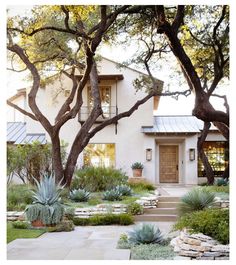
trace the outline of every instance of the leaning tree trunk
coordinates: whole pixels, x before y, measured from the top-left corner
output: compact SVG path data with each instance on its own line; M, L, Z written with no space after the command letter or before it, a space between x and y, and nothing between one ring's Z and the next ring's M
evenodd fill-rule
M203 148L203 144L205 140L208 133L209 129L211 125L210 122L204 122L204 126L203 130L201 134L198 138L197 149L198 147L198 153L201 160L204 166L204 167L206 174L208 185L213 185L214 183L214 173L206 155Z

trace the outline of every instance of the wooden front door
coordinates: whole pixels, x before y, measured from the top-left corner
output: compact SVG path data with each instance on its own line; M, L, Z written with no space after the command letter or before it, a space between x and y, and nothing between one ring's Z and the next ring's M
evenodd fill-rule
M160 145L159 148L159 167L160 179L160 183L178 183L178 146L176 145Z

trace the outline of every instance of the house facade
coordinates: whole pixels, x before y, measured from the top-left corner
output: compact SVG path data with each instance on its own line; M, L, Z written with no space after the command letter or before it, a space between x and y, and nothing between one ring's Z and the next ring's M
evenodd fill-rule
M132 176L131 165L135 162L140 162L144 164L143 177L155 184L173 184L194 185L205 181L203 168L197 157L197 140L203 126L201 121L192 116L153 116L158 110L159 97L154 97L142 105L130 117L119 120L116 125L109 125L95 135L77 161L78 167L89 165L100 166L110 166L123 169L128 175ZM119 68L117 63L103 57L98 63L99 86L102 103L103 115L97 119L97 124L117 114L127 110L137 101L146 95L145 91L136 91L132 81L144 74L128 67ZM50 142L50 138L41 125L28 117L20 114L15 110L10 109L8 115L8 139L11 143L19 144L30 143L34 139L38 139L41 143ZM71 86L71 80L64 75L47 86L39 89L36 100L40 108L50 121L53 122L60 107L69 94ZM227 163L227 150L226 141L213 125L206 141L205 146L209 159L216 161L214 170L220 175ZM61 129L60 138L69 144L69 149L78 130L87 118L92 106L90 83L88 82L83 92L83 105L79 114L75 119L70 121ZM30 112L27 102L27 95L30 89L22 89L9 100ZM23 132L17 134L17 122ZM159 87L163 87L163 82L158 79ZM78 78L82 77L78 72Z

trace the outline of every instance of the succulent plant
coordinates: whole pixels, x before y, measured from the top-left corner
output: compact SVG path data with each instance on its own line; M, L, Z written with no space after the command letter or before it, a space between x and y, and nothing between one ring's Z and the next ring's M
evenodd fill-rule
M128 234L129 236L129 242L135 245L140 244L160 244L164 241L161 232L158 227L155 226L151 224L142 224L134 228L134 230L129 232Z
M64 208L60 202L60 193L63 187L56 183L54 176L44 176L39 183L35 178L36 186L36 191L32 191L33 193L33 204L26 206L25 212L27 219L32 222L37 220L41 220L44 225L58 224L62 220L64 212Z
M109 190L103 193L103 200L114 201L118 201L122 199L121 196L122 198L122 194L116 189L111 189L113 190Z
M35 178L37 189L36 191L32 191L33 193L33 203L38 203L44 205L51 205L59 201L60 201L60 194L63 188L60 184L56 184L55 178L53 175L49 176L46 176L45 174L39 183Z
M71 191L70 194L70 199L77 202L85 202L89 200L90 194L89 192L84 189L75 189Z
M119 185L115 187L116 190L121 194L123 195L121 196L130 196L132 195L132 191L130 187L127 185Z
M181 202L179 208L180 212L183 214L195 211L202 210L206 208L209 208L214 202L215 197L214 193L207 190L203 188L195 188L186 194L181 198Z
M132 164L131 167L133 169L143 169L144 168L143 164L139 162L136 162Z

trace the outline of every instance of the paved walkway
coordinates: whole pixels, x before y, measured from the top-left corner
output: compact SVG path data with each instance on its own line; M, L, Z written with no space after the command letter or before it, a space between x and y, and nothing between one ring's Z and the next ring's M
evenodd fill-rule
M74 231L70 232L46 233L35 239L18 239L13 241L7 245L7 259L10 260L129 260L130 254L130 250L116 249L117 244L120 234L132 230L134 225L129 226L96 226L76 227ZM161 222L156 222L163 234L166 234L170 231L173 224L172 222L165 223Z
M168 196L180 197L187 193L188 192L192 189L197 186L189 186L173 185L166 185L168 184L164 185L158 186L158 189L161 195Z

